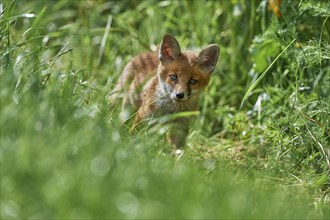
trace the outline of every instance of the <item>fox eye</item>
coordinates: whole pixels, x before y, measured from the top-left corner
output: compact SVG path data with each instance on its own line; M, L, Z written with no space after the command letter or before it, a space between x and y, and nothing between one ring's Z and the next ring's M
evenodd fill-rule
M170 75L170 79L173 81L176 81L177 80L177 76L175 75Z
M194 79L190 79L190 84L195 85L198 81Z

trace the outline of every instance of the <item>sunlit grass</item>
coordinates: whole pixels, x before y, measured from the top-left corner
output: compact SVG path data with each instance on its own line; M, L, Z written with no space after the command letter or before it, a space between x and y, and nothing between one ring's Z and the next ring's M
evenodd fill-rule
M330 101L329 14L312 1L290 3L282 0L281 10L282 18L274 18L274 14L267 9L267 1L53 1L7 1L1 3L0 28L1 192L1 219L50 219L71 218L75 219L144 218L249 218L330 219L329 174L329 105ZM125 63L133 56L158 44L163 35L169 32L176 36L183 47L196 49L211 43L218 43L221 48L220 62L212 77L211 83L200 103L200 111L160 118L160 122L176 117L189 115L194 118L184 156L178 161L167 151L169 147L158 124L140 130L132 135L118 119L119 108L110 108L107 99Z

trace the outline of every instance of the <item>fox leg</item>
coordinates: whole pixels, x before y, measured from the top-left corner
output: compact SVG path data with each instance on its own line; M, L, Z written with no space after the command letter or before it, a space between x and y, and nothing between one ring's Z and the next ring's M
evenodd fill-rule
M138 111L135 117L132 125L130 129L130 132L134 132L132 131L136 130L137 126L138 126L142 119L139 114Z
M189 128L188 121L187 119L178 119L171 123L167 134L167 138L172 145L173 146L175 147L175 150L182 150L185 145L186 139L187 136L189 132Z
M156 110L154 105L153 103L151 104L145 102L141 104L141 105L136 113L131 129L130 129L131 131L137 128L141 122L145 119L150 118L154 114Z
M138 110L136 113L134 120L130 129L131 132L137 129L137 128L141 122L141 121L147 117L148 113L148 109L143 106L145 105L142 105Z

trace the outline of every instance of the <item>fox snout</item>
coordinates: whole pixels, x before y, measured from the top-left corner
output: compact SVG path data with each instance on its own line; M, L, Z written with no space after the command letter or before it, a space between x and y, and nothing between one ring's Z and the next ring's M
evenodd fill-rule
M185 96L186 95L182 92L178 92L180 93L176 93L176 98L179 99L183 99Z
M181 91L177 92L178 91L172 91L171 94L171 99L175 101L187 101L189 99L189 95L186 93Z

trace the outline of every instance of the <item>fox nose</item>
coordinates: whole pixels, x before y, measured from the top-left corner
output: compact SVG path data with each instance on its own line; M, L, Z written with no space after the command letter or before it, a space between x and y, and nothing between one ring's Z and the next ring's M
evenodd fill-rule
M184 94L182 91L181 93L177 93L176 96L177 99L183 99L184 98Z

